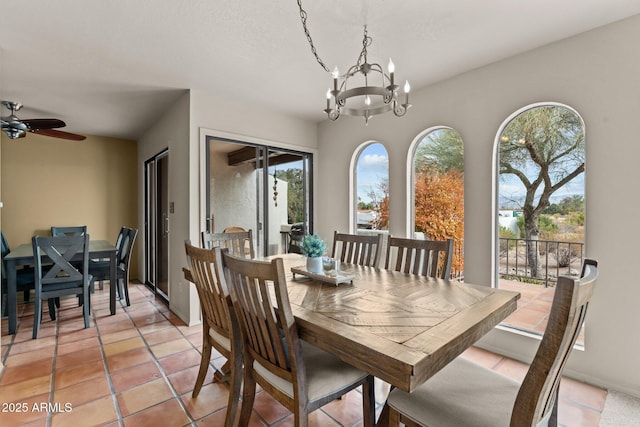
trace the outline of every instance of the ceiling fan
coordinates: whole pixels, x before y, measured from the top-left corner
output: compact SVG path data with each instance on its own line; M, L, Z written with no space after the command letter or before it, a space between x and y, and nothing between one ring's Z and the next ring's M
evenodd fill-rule
M16 102L6 101L2 101L2 105L9 109L11 114L5 117L0 117L0 128L7 134L10 139L17 139L25 136L27 131L38 134L58 138L79 141L86 139L85 136L62 131L55 129L66 126L65 122L61 120L52 118L32 119L27 119L21 120L14 114L22 108L22 104Z

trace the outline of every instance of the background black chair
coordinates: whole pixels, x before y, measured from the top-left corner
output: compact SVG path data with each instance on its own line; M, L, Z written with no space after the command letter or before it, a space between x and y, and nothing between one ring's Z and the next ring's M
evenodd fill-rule
M52 237L69 236L74 236L83 235L87 233L87 226L73 226L65 227L51 226L51 233Z
M296 223L292 225L289 234L289 241L287 247L287 253L293 253L304 254L301 247L303 238L306 234L306 226L302 223Z
M30 291L35 288L34 275L33 267L24 267L16 270L16 292L23 292L24 302L28 302L30 298ZM4 233L0 230L2 264L1 289L2 295L7 294L8 290L7 291L6 267L4 261L4 257L11 252L9 244L5 237ZM2 313L6 314L7 306L4 302Z
M120 300L124 295L127 306L131 306L128 291L128 285L130 278L129 269L131 253L139 230L126 227L122 227L121 231L122 237L120 240L120 247L116 241L117 257L117 263L116 267L117 281L116 286ZM110 280L110 270L109 261L98 260L96 261L92 260L89 264L89 271L96 281Z
M40 326L42 314L42 300L49 300L49 310L55 310L52 300L67 295L76 295L81 297L85 328L90 326L89 321L90 307L89 286L93 279L89 273L88 264L89 234L78 236L47 237L33 236L32 241L35 264L34 268L35 288L35 315L33 327L33 339L37 338ZM70 261L80 256L79 264L83 265L81 269L76 268ZM52 264L43 266L42 258L43 254L47 256Z

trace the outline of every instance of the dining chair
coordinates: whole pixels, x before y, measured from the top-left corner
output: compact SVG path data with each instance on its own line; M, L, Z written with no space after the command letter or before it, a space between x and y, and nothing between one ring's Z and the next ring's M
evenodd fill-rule
M383 243L383 234L377 234L367 235L361 234L348 234L335 231L332 250L332 257L338 259L342 262L366 266L378 267L380 260Z
M212 249L215 247L228 248L231 253L237 255L244 257L255 258L252 230L250 229L246 231L242 231L217 233L201 232L201 239L202 247L208 249Z
M230 387L225 422L225 426L230 427L234 425L239 401L242 381L242 340L240 334L239 326L232 308L228 290L218 278L221 274L220 264L221 258L216 256L216 252L220 253L220 248L210 249L204 249L193 246L187 241L185 247L189 267L189 274L188 279L194 283L199 297L202 316L203 330L203 340L200 367L192 394L192 398L198 397L209 367L212 347L228 360L221 369L221 373L228 373ZM214 382L223 380L222 375L214 375Z
M236 226L229 226L231 227L227 227L222 231L225 233L229 233L242 232L246 231L246 229L242 227Z
M117 280L116 287L120 300L124 296L127 306L131 306L128 290L128 286L130 279L130 261L133 247L138 233L137 229L126 227L121 228L122 237L116 241L116 270ZM99 281L110 280L110 264L108 260L92 260L89 265L89 272L93 275L94 279Z
M257 384L294 414L294 426L307 426L309 413L362 385L364 426L372 426L375 420L374 383L371 375L352 366L300 338L288 297L283 261L281 257L270 261L251 260L231 255L226 251L221 251L221 258L226 285L230 293L233 307L239 322L243 343L244 366L243 389L239 425L247 426L251 415Z
M523 426L557 425L557 408L558 390L563 370L583 324L589 302L593 294L599 272L595 260L585 260L584 277L577 279L562 276L558 279L547 326L535 356L521 384L516 381L459 357L410 394L395 388L390 392L384 409L388 409L389 426L397 426L401 422L408 426Z
M58 237L67 235L73 236L82 235L87 233L87 225L83 226L69 226L65 227L53 226L51 228L51 233L52 237Z
M33 267L30 266L26 266L16 271L16 292L23 292L23 298L24 302L29 302L31 290L35 288L34 275ZM6 268L3 258L11 252L10 246L5 236L3 231L0 230L0 245L2 262L1 277L1 292L3 296L9 291L7 287ZM6 315L7 306L6 302L3 306L4 308L2 312Z
M436 278L449 279L451 270L453 254L453 249L454 243L453 239L440 240L428 240L400 238L390 236L387 243L385 263L385 269L389 269L406 273L417 274Z
M90 302L89 286L93 279L89 272L88 266L89 234L77 236L41 237L36 235L32 239L32 244L35 264L34 268L35 294L35 315L33 327L33 339L37 338L40 326L42 314L42 300L49 300L49 310L56 310L52 303L53 299L68 295L76 295L81 297L85 328L89 328ZM79 263L82 267L78 268L70 261L75 257L80 256ZM42 256L48 256L47 264L43 263Z
M287 248L287 253L294 253L303 254L302 247L302 240L306 234L306 226L302 223L296 223L291 226L288 237Z

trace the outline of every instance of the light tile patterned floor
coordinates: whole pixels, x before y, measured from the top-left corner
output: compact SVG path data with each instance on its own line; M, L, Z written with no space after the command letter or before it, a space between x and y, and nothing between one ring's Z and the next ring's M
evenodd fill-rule
M201 326L187 327L143 286L132 284L130 288L131 306L123 309L118 303L116 316L108 315L108 287L92 295L92 327L84 330L81 312L73 298L64 299L57 321L51 322L45 307L39 338L32 341L33 304L22 304L18 307L19 326L17 335L7 335L7 319L2 319L2 359L6 367L0 379L0 426L84 426L95 425L118 426L219 426L223 424L228 390L226 386L212 382L213 368L222 366L224 359L218 354L212 355L211 368L198 399L190 398L199 365L202 334ZM565 378L561 386L560 421L563 426L597 426L606 397L606 391ZM361 393L353 390L346 398L331 403L312 414L312 426L361 426ZM251 425L281 427L293 425L292 415L265 392L258 392ZM466 357L514 378L522 379L527 365L473 347L465 353ZM380 381L375 388L379 411L388 391L388 386Z

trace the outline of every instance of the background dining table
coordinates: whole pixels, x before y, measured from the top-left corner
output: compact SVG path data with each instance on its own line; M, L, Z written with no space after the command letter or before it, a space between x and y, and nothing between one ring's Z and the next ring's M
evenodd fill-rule
M32 244L28 243L12 248L11 252L4 257L7 278L8 334L15 334L17 329L17 305L16 282L16 271L19 266L30 265L34 263L34 257ZM116 288L117 284L116 261L116 248L111 242L104 240L89 240L89 255L91 259L109 259L110 265L110 312L113 316L116 311ZM47 259L46 255L43 255L43 262Z

